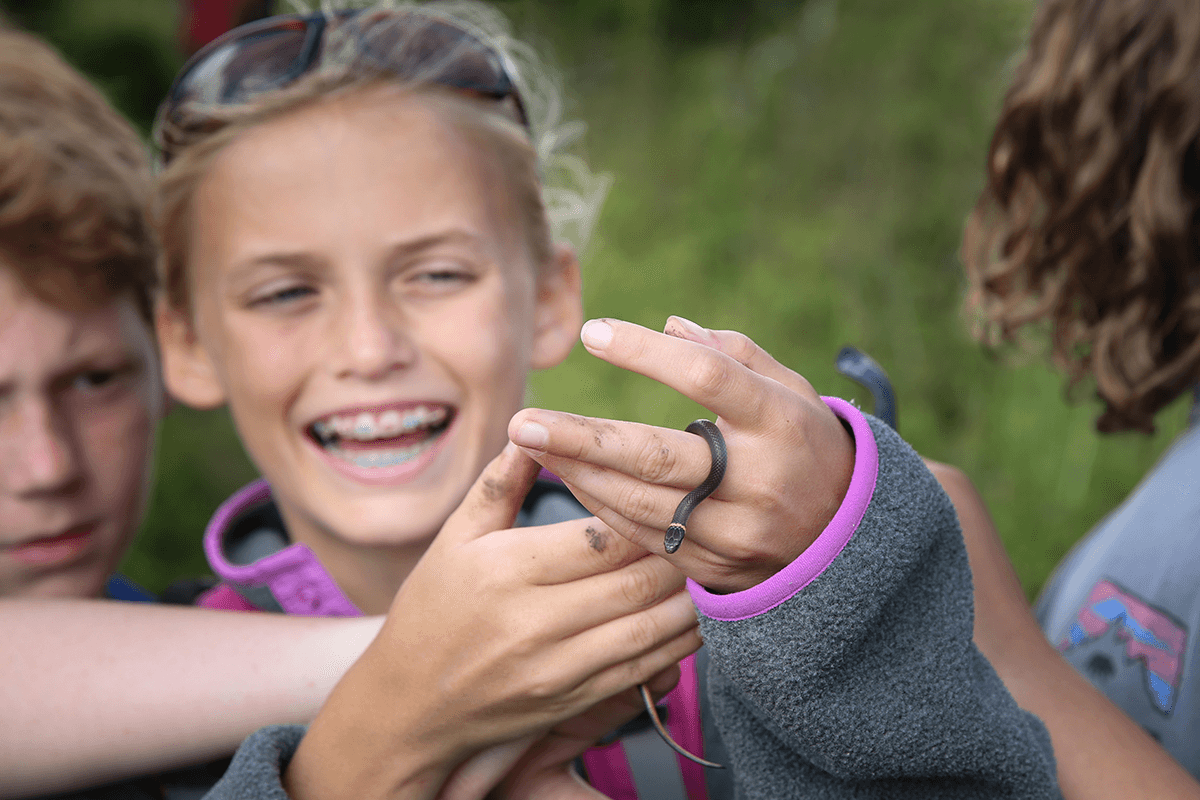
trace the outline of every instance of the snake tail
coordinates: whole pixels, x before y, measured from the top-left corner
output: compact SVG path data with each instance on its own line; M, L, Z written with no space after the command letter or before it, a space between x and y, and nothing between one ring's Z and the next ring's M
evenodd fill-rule
M716 769L724 769L724 765L704 759L691 753L674 741L659 717L652 697L648 688L645 684L640 684L639 688L647 712L653 725L665 743L680 755L704 767Z

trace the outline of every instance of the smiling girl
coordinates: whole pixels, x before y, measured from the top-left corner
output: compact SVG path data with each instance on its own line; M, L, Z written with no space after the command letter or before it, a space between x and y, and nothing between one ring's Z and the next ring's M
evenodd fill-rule
M222 583L199 602L213 608L344 616L392 611L383 635L356 672L394 701L389 733L346 719L335 700L314 723L288 771L289 786L300 794L355 784L345 767L377 754L395 785L436 791L460 762L491 745L538 732L668 668L699 645L693 612L674 568L617 539L552 482L529 490L537 465L506 445L508 420L522 405L529 371L557 365L573 347L581 324L580 271L572 248L554 243L541 187L555 130L542 117L557 105L519 87L517 66L490 43L488 10L470 5L465 19L441 6L335 12L277 17L237 29L203 50L183 69L160 113L158 135L164 165L159 180L164 295L157 316L166 383L173 396L197 408L228 404L245 447L265 477L228 500L209 526L204 547ZM558 759L561 768L609 728L601 727ZM358 742L342 758L346 731Z
M609 729L588 713L566 728L555 724L646 677L697 646L694 611L662 558L635 558L616 531L657 553L656 523L709 468L696 436L627 424L522 411L526 375L564 360L581 328L579 270L572 250L554 245L543 193L554 137L528 84L484 10L470 5L464 18L437 4L285 16L242 27L198 53L181 73L160 113L160 226L166 250L158 323L167 385L176 397L198 407L228 404L245 446L265 477L226 502L206 532L206 551L223 584L201 600L210 607L343 615L391 610L382 636L347 674L309 729L269 728L247 741L215 796L432 796L440 790L481 795L499 780L502 793L561 797L595 792L566 780L565 765ZM969 577L951 506L913 452L844 402L821 400L801 378L757 374L774 363L753 351L739 363L701 344L613 322L592 322L583 332L589 351L673 386L717 412L729 438L730 471L674 561L697 581L691 594L712 624L714 718L697 713L695 679L682 682L690 699L671 708L671 720L697 750L727 737L733 781L642 759L641 748L592 750L583 761L590 780L614 797L636 797L632 772L676 775L671 789L643 789L643 797L767 796L850 795L867 780L879 796L924 795L931 786L962 796L1054 797L1053 765L1040 724L1019 710L970 642ZM559 470L602 523L544 484L526 498L536 467L530 455ZM578 565L580 548L617 562L601 573ZM907 609L940 613L932 626L915 625ZM509 528L522 509L541 528Z

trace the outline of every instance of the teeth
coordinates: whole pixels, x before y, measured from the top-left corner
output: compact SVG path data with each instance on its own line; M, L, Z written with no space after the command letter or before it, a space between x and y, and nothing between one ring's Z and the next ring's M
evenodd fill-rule
M374 416L367 412L362 412L355 419L353 430L355 437L362 440L373 438L376 429Z
M357 452L344 450L335 446L329 447L328 452L357 466L364 468L384 468L398 465L416 457L433 445L432 441L428 440L408 447L369 452Z
M402 429L402 423L400 413L394 410L389 410L380 415L378 428L380 433L384 436L393 436L399 433Z
M313 432L320 443L328 445L338 438L365 441L394 437L400 434L436 426L445 420L448 414L446 407L440 406L431 409L422 404L402 414L392 408L377 415L371 412L360 412L355 415L334 415L313 423Z
M321 420L313 424L313 429L317 439L323 444L328 444L337 438L335 428L331 423Z

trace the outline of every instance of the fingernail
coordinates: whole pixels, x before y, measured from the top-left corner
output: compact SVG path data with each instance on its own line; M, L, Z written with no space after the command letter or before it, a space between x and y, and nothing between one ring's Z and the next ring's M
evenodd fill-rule
M675 335L680 338L687 338L699 342L714 345L718 343L716 336L709 330L688 319L673 314L669 319L665 331L670 335ZM676 330L670 330L673 326Z
M591 320L584 325L581 332L581 340L586 346L597 349L602 349L612 342L613 330L608 323L601 320Z
M686 333L695 338L703 337L707 334L706 330L697 324L688 319L674 315L673 314L668 321L668 327L674 326L682 330L681 332Z
M531 422L525 422L513 433L512 442L520 447L543 451L549 440L549 433L547 428L537 423Z

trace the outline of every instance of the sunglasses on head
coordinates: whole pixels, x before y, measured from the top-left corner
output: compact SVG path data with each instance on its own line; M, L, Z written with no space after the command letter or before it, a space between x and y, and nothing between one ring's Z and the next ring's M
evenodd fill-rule
M345 59L339 66L369 74L373 72L443 86L499 101L511 99L518 121L528 130L528 119L505 57L459 23L438 15L414 10L351 9L332 12L281 15L249 23L224 34L194 54L180 71L159 111L159 129L166 123L188 128L183 109L194 104L210 107L240 105L264 93L287 87L322 64L324 59ZM162 162L170 161L169 148L163 145Z

